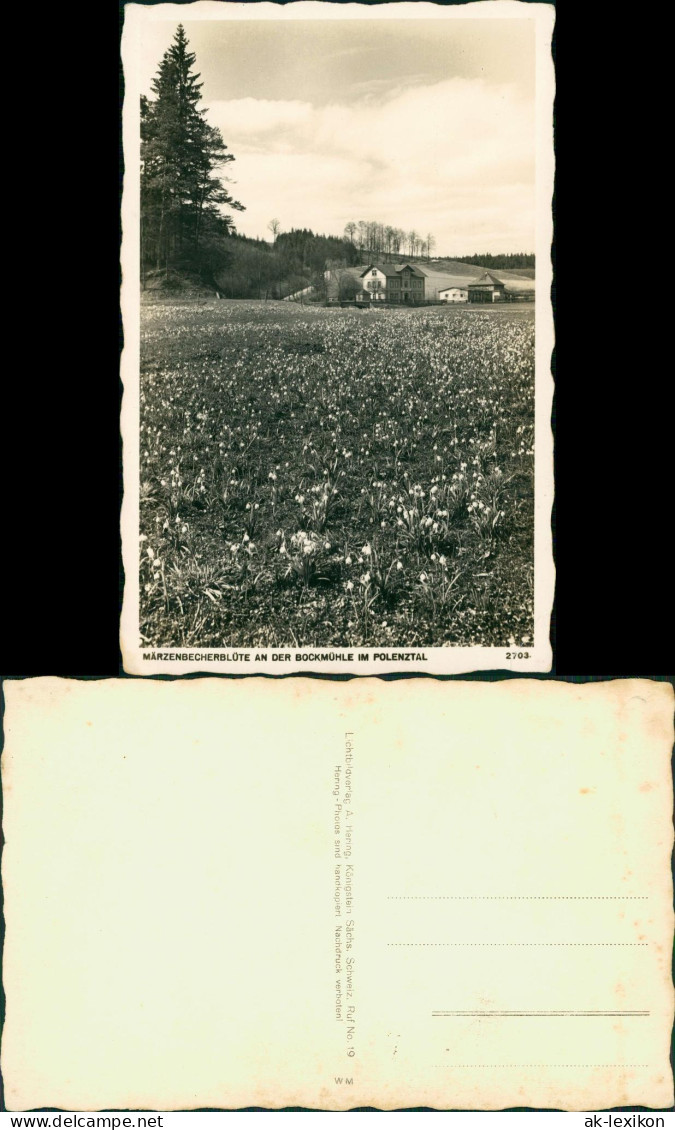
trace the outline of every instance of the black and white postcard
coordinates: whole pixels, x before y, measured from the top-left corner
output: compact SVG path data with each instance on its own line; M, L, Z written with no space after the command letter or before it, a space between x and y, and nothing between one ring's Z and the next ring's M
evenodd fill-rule
M508 1L449 7L422 2L369 6L331 3L127 5L124 33L123 368L124 501L122 526L126 583L121 633L125 668L129 673L458 672L487 669L545 672L551 668L550 623L554 581L551 529L553 490L551 413L553 117L552 6Z

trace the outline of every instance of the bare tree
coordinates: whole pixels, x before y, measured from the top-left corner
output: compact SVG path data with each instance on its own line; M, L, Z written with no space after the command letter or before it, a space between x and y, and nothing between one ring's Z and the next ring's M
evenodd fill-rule
M276 217L267 223L267 227L272 234L273 238L273 243L275 243L278 235L280 231L280 222Z
M405 254L406 246L410 257L420 255L429 259L435 244L435 237L430 232L424 238L414 230L408 231L372 220L360 220L356 223L350 220L345 226L344 234L353 245L356 241L361 251L366 251L375 258L381 256L390 257L401 253Z
M340 300L345 301L353 300L360 294L363 289L361 280L346 272L340 277L338 294Z
M386 253L390 256L392 251L394 235L394 229L389 225L384 228L384 245Z
M380 255L384 253L386 243L385 226L381 223L377 223L376 226L375 236L376 240L376 252Z

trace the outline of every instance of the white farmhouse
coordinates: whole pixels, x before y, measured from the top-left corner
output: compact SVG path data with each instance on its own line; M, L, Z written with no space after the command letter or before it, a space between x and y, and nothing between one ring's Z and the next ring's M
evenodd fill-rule
M376 301L385 301L387 296L387 275L383 269L374 265L370 265L361 275L363 282L363 287L369 294L370 299ZM390 269L390 274L396 273Z
M451 303L458 302L468 302L468 287L463 287L454 285L438 291L438 301Z

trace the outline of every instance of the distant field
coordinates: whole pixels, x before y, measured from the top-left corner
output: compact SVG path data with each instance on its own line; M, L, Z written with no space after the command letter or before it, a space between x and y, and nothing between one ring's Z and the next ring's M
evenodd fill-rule
M141 376L141 643L152 646L302 646L528 644L533 633L533 460L534 310L528 306L355 310L248 301L154 301L142 307Z
M535 268L489 268L450 259L433 259L429 261L417 261L420 268L425 271L433 271L450 274L454 276L464 276L467 280L478 277L487 269L498 278L504 281L511 280L528 279L535 280Z

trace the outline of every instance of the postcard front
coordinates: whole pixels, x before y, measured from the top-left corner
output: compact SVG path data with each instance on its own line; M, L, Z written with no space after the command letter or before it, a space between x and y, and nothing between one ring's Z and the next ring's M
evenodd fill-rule
M372 6L320 3L127 6L124 34L123 370L124 502L122 527L126 582L121 634L125 668L130 673L428 672L449 673L483 669L549 670L552 597L551 260L553 161L552 6L508 1L450 7L425 3Z

